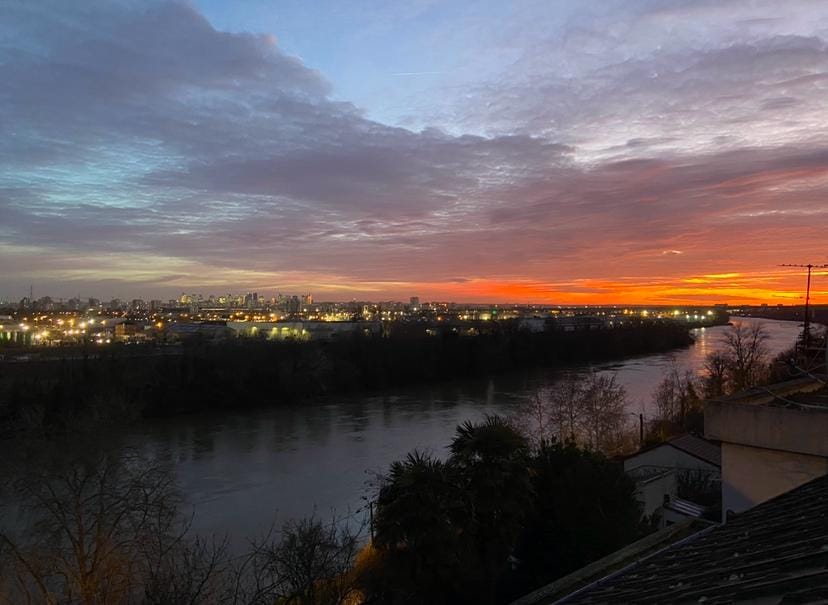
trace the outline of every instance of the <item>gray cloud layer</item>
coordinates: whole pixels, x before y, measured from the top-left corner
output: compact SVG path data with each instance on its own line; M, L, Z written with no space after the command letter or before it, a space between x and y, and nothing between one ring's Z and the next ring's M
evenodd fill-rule
M462 282L473 277L546 280L684 271L733 264L787 260L803 243L820 241L819 227L828 223L824 199L828 161L821 93L828 80L828 51L819 31L782 34L795 26L757 21L741 28L749 37L722 36L719 48L689 43L685 50L629 48L625 56L606 51L609 45L624 49L632 27L653 31L673 18L728 11L717 4L647 3L617 32L605 36L601 19L571 28L569 37L545 60L542 46L525 53L512 74L476 87L451 113L470 130L490 135L458 135L434 128L417 132L372 121L353 105L332 100L330 86L319 73L281 52L271 36L217 32L191 5L179 2L55 2L0 4L0 129L0 243L10 284L18 287L34 277L86 287L115 279L171 290L211 282L204 270L254 286L285 278L317 285L336 276L332 285L389 282ZM602 62L585 56L569 76L557 69L574 48L603 56ZM753 238L761 242L761 253L745 252ZM724 22L748 18L735 8Z

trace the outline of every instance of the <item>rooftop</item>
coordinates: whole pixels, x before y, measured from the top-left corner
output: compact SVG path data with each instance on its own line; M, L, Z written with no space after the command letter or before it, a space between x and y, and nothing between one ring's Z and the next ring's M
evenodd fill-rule
M792 402L791 405L802 406L814 406L823 407L828 409L828 386L823 386L820 390L804 393L797 393L785 398ZM776 405L784 405L786 401L777 401Z
M669 440L667 444L693 456L716 466L721 466L721 449L718 445L697 436L690 434L686 434Z
M634 458L639 455L666 446L672 447L701 460L715 466L721 466L721 450L719 445L701 437L689 433L671 439L664 442L651 445L624 457L624 461Z
M528 594L514 601L510 605L548 605L605 577L627 568L631 562L638 561L663 550L670 545L683 540L706 528L713 527L710 522L699 519L689 519L650 534L635 542Z
M634 468L626 473L635 481L639 483L647 483L675 473L675 469L671 468L665 468L661 466L651 466L647 465Z
M713 402L720 403L759 405L774 407L791 407L792 402L802 404L811 404L820 402L824 405L828 405L825 376L804 376L769 385L756 386L731 395L722 397L712 400Z
M612 603L703 603L707 604L760 602L769 604L823 602L828 594L828 476L819 478L755 507L724 524L698 533L683 541L642 559L561 600L535 601L539 604L560 603L590 605Z

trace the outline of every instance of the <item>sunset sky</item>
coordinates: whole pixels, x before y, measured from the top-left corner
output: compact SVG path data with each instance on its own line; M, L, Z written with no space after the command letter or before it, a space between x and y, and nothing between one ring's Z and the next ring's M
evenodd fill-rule
M33 283L37 295L166 298L185 292L313 293L318 300L401 299L570 303L634 303L731 302L802 303L804 272L778 267L779 263L828 263L828 3L823 0L580 0L498 1L420 0L199 0L190 2L51 0L0 0L0 298L20 299ZM828 271L815 274L813 299L828 304Z

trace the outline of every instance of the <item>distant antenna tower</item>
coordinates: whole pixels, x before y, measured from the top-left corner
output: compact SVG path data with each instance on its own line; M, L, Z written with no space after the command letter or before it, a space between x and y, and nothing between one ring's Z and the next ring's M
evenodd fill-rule
M810 327L810 311L809 309L810 295L811 275L812 269L817 269L828 268L828 264L822 264L820 265L808 263L809 264L783 264L779 266L786 267L803 268L807 269L807 279L805 303L804 333L803 344L805 351L807 351L809 347Z

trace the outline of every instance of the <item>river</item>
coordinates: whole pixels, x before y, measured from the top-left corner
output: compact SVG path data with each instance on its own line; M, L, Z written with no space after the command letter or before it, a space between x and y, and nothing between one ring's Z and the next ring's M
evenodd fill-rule
M195 415L141 424L129 429L120 442L173 462L182 493L194 509L193 528L197 533L257 537L272 524L314 513L324 517L362 516L376 475L415 448L444 456L457 424L493 413L512 414L539 388L555 380L553 371L538 371L487 379L400 390L380 395L332 398L313 404L261 409L234 414ZM631 412L649 415L651 394L673 362L680 368L700 372L706 354L721 349L724 326L696 330L696 342L686 349L596 366L597 371L614 373L627 390ZM768 347L773 355L793 345L799 329L797 322L733 318L733 322L762 322L769 333Z

